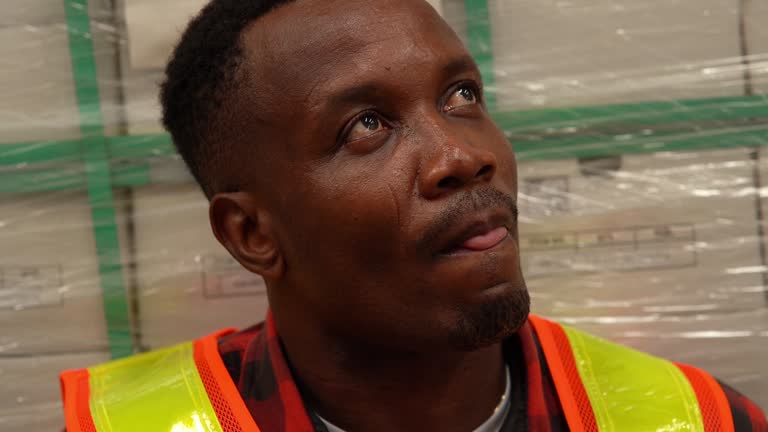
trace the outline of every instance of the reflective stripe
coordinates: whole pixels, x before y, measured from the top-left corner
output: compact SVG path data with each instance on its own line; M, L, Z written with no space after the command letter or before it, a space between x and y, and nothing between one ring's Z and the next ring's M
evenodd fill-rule
M671 362L642 353L563 326L572 348L575 361L592 406L599 431L704 431L703 422L697 399L693 389L683 373Z
M120 432L131 431L154 432L223 432L200 377L194 359L192 342L173 347L89 368L91 393L90 408L92 417L98 432Z
M625 431L704 431L704 424L697 394L684 373L673 363L604 340L532 315L529 319L535 330L553 377L569 426L573 431L598 430L602 432ZM715 410L709 410L707 415L718 415L719 419L708 419L708 424L713 424L717 421L724 425L730 424L730 418L723 416ZM577 380L588 398L588 404L571 390ZM564 371L577 370L578 378L572 377L573 373L554 373L558 369ZM706 400L706 406L715 402ZM706 397L703 391L698 397Z

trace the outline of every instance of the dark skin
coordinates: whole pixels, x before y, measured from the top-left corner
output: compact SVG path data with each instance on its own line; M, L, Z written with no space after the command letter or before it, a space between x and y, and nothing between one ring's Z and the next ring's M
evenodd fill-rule
M432 8L422 0L300 0L277 9L251 25L243 35L245 87L238 94L235 109L228 113L228 145L237 149L237 157L227 158L227 169L217 172L218 187L234 184L237 191L215 194L210 207L211 224L218 239L244 267L267 280L270 305L292 370L304 394L321 416L348 431L472 431L492 414L504 390L504 363L500 341L516 332L528 314L528 296L519 265L516 216L517 179L514 156L505 137L490 118L483 104L480 73L460 40Z

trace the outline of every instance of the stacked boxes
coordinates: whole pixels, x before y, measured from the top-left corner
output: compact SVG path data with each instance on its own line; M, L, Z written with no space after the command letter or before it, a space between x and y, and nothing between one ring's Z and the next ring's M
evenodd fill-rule
M60 430L63 424L58 377L60 370L102 363L110 358L89 199L84 191L66 191L68 179L62 178L60 184L55 177L50 185L56 192L29 194L12 194L0 196L0 430L7 432L30 432ZM77 107L64 2L12 0L3 4L5 10L0 18L0 55L3 60L0 69L0 142L13 144L51 140L67 140L80 138L80 119ZM14 189L13 174L24 173L26 163L12 166L0 166L4 191ZM6 153L0 143L0 155L23 160L26 154ZM102 59L105 54L101 41L96 41L96 57ZM99 16L97 8L92 7L93 16Z
M523 270L532 295L534 311L580 328L673 360L688 362L707 369L724 380L732 381L763 403L768 403L768 370L763 360L768 354L768 313L757 229L754 167L749 150L741 150L688 153L663 153L588 161L568 160L520 163L521 249Z
M768 176L768 162L760 158L757 171L749 149L692 153L668 153L584 161L527 162L520 165L521 243L524 270L533 296L535 312L653 353L706 368L768 407L768 371L763 360L768 356L765 261L766 229L758 229L768 211L763 184ZM579 2L489 0L496 83L488 89L498 91L499 109L585 105L740 95L745 90L737 2L716 0ZM96 246L89 198L85 190L68 191L63 181L53 192L0 196L0 431L56 431L62 427L57 374L64 369L87 367L110 359ZM263 319L268 306L264 280L241 269L210 234L206 201L177 162L151 160L151 185L116 192L122 262L138 349L153 349L204 335L223 327L244 327ZM7 0L0 23L0 67L0 143L78 139L81 127L71 63L64 1ZM90 0L92 33L101 95L101 110L107 135L161 133L157 92L165 61L188 18L198 12L205 0L122 0L116 18L103 2ZM765 2L746 2L746 44L753 92L768 92L768 47L763 24L768 18ZM466 40L465 0L429 0ZM14 163L0 167L0 175L27 169Z
M84 193L74 192L3 197L0 201L0 289L0 400L0 431L57 430L63 423L59 401L58 374L61 370L101 363L109 359L108 343L95 248L88 201ZM31 419L42 422L39 429L30 429Z
M521 1L490 0L493 48L496 65L496 80L501 110L555 106L575 106L743 95L737 1L708 0L671 2L662 0L638 2L630 0L583 2L525 0Z
M135 254L139 301L139 330L143 347L152 349L200 337L226 327L242 328L265 319L267 307L266 287L260 277L248 273L237 264L214 238L208 220L208 203L195 184L154 186L138 189L134 192L134 210Z
M750 82L752 90L755 94L768 94L768 32L766 31L764 23L768 22L768 4L765 2L744 2L745 14L745 30L746 42L745 47L747 52L750 66Z
M0 409L0 430L7 432L33 432L62 431L64 423L60 400L59 375L60 370L77 369L109 361L109 353L68 354L10 357L0 357Z

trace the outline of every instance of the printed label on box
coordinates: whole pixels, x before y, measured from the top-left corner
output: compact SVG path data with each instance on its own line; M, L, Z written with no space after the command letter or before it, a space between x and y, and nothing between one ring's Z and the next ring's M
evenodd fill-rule
M527 216L532 217L539 217L559 215L568 213L570 209L569 194L569 177L565 176L552 176L554 177L533 178L523 179L522 192L535 204L526 209Z
M60 266L25 266L21 267L9 266L0 268L0 309L56 306L62 303L60 288L62 284Z
M525 270L528 277L547 276L570 273L610 271L625 272L655 269L662 269L692 267L698 264L697 254L693 244L695 240L695 227L690 224L656 225L658 226L595 230L588 230L576 232L539 234L520 238Z

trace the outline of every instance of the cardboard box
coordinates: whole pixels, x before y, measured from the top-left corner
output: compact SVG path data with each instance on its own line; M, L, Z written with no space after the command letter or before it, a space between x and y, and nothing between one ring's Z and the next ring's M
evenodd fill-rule
M768 402L768 313L757 229L753 162L747 149L687 153L660 153L584 163L574 160L520 163L521 261L533 302L533 311L603 337L662 356L700 366L737 386L759 401Z
M615 170L597 172L575 160L521 163L519 170L520 181L521 243L523 269L540 309L559 315L598 316L659 314L704 311L748 310L763 305L763 293L743 288L762 286L761 274L747 270L760 265L754 196L748 192L753 186L752 166L747 149L692 153L663 153L622 157Z
M165 133L161 121L162 114L159 98L159 89L165 74L160 70L148 70L140 71L124 68L122 84L123 88L125 105L123 107L129 135Z
M64 423L63 409L61 403L50 403L26 408L21 408L8 412L0 412L0 430L7 432L58 432L63 431Z
M524 0L520 1L492 0L489 4L493 37L493 47L500 109L553 106L573 106L742 95L743 91L742 71L738 64L739 44L737 3L717 0L692 0L671 2L662 0L640 2L629 0L586 2Z
M0 16L0 27L28 26L33 27L55 25L66 25L65 2L54 0L3 0L3 12ZM90 1L88 4L89 11L92 17L100 19L106 15L111 13L109 2L97 1ZM14 39L12 43L19 42Z
M162 2L143 0L125 0L121 12L126 23L125 32L122 36L125 42L121 54L121 82L123 97L122 111L126 121L128 134L152 134L164 132L161 122L161 109L159 101L159 87L163 79L165 65L172 51L187 23L205 4L206 0L177 0Z
M88 199L84 193L75 191L0 197L0 298L0 355L9 354L14 355L90 351L107 349L108 344L93 230Z
M746 39L751 69L751 80L755 94L764 94L768 93L768 32L766 31L765 24L768 20L768 3L764 2L747 2L745 6Z
M0 27L23 26L21 25L32 26L59 24L65 23L65 19L64 2L52 2L49 0L5 0L3 3L3 12L0 16Z
M149 0L125 0L124 5L127 34L130 56L130 67L135 70L142 70L163 68L168 57L189 20L198 13L207 2L206 0L175 0L160 2Z
M26 357L0 357L0 429L4 432L46 432L62 430L64 425L59 378L59 373L64 370L84 368L109 361L109 353L83 353L52 356Z
M3 13L0 17L0 53L3 59L0 86L0 141L14 143L44 140L56 140L75 139L80 136L80 119L75 92L70 51L70 35L64 9L64 2L44 0L12 0L10 5L4 3ZM108 134L117 134L122 112L119 94L121 84L118 78L116 57L121 36L115 33L111 11L101 2L89 2L89 11L92 18L90 38L93 42L93 51L97 68L103 123Z
M207 2L206 0L176 0L161 2L150 0L125 0L125 16L127 25L130 66L134 71L147 70L163 68L175 45L190 19L198 13ZM442 11L441 0L428 0L438 11Z
M134 226L136 246L136 266L139 289L139 327L143 347L156 348L200 337L226 327L243 328L261 321L265 318L268 305L265 286L262 279L243 270L228 254L212 235L208 220L208 203L196 185L189 184L178 186L152 186L136 190L134 194Z
M65 25L26 26L18 24L14 27L0 27L0 41L13 41L13 43L0 43L0 56L3 60L0 78L0 141L12 143L51 139L60 140L76 138L80 136L79 119L73 82L69 48L68 32Z

